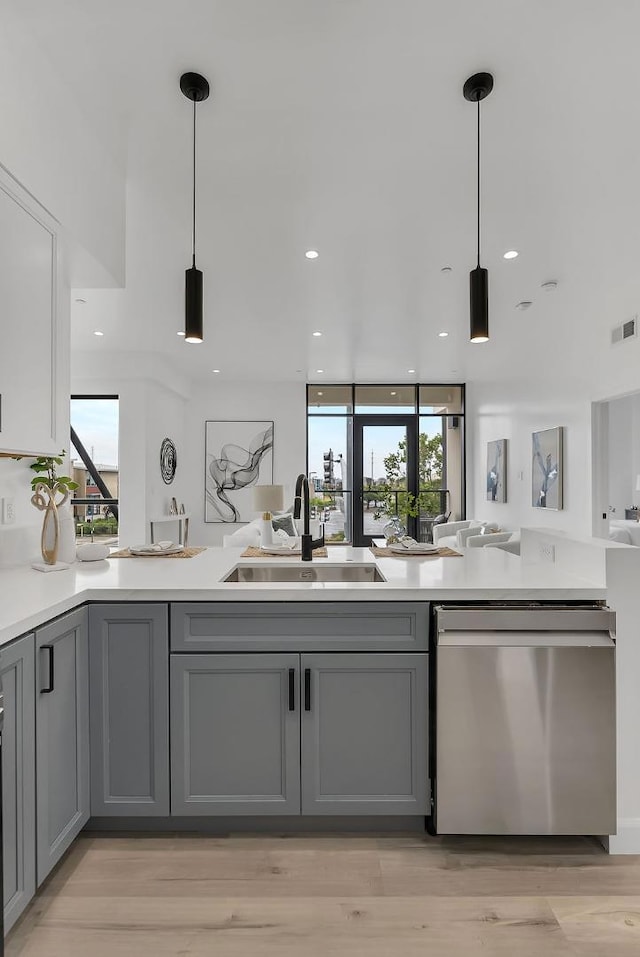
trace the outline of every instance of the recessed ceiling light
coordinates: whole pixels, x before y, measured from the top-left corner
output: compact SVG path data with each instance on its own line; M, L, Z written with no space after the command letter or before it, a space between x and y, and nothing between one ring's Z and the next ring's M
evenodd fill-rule
M516 304L516 309L523 311L527 310L532 305L532 301L520 301L520 302Z
M444 338L448 337L449 333L445 331L443 331L438 334L438 335L440 338Z
M324 370L322 369L317 369L316 372L320 374L324 373Z
M219 369L213 369L212 372L217 374L220 373L221 370Z
M324 393L322 391L318 391L317 394L317 396L323 396Z
M316 259L320 256L317 250L310 249L305 252L305 257L308 259Z
M441 268L441 272L445 274L451 273L452 271L452 267L450 266L445 266Z
M322 336L322 332L320 331L315 331L311 334L315 337L320 337Z
M503 254L503 258L509 260L517 258L519 254L518 251L514 250L509 250Z
M552 292L556 290L558 286L558 282L554 280L550 280L552 281L547 281L541 284L541 288L546 292Z
M415 374L416 370L414 369L411 369L407 370L409 374Z
M86 304L87 300L83 298L76 298L75 301L76 303L85 304Z
M179 331L178 330L177 335L183 337L185 336L185 332L183 331Z
M105 334L101 331L95 331L94 334L96 336L101 337Z
M390 394L392 396L396 396L397 394L397 392L395 391L391 391Z

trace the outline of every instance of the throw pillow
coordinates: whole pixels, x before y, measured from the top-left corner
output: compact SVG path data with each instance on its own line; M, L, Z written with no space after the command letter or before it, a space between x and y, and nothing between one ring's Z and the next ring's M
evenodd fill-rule
M275 516L272 519L272 526L274 531L277 531L281 529L290 537L295 537L297 533L292 513L286 513L281 515Z
M436 516L432 524L435 525L446 524L450 518L451 512L445 514L443 513Z

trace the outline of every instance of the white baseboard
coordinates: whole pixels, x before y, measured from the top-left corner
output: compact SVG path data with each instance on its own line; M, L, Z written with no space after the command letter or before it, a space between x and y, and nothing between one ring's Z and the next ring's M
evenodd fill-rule
M625 854L640 854L640 818L618 819L618 831L616 835L610 835L608 842L608 849L610 854L620 855Z

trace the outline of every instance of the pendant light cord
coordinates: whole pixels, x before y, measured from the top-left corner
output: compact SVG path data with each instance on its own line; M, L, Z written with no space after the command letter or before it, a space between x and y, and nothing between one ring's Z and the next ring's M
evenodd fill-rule
M192 261L193 267L195 267L196 233L196 101L194 98L193 105L193 199L192 222Z
M480 97L477 100L477 266L480 267L480 219L481 215L480 204Z

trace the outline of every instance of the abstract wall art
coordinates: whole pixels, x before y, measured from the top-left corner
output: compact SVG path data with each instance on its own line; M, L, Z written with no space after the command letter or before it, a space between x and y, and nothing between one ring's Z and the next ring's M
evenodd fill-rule
M532 433L532 507L559 510L563 508L563 430L561 426L560 427Z
M170 438L166 437L162 440L160 452L160 468L162 478L165 484L171 484L175 476L177 465L177 453L175 444Z
M507 439L501 439L487 442L487 461L486 474L487 500L502 503L507 502L506 469Z
M250 521L253 516L251 487L257 484L273 484L273 447L274 425L273 421L205 421L205 522L237 523Z

